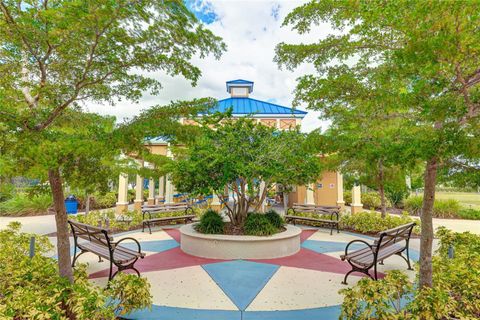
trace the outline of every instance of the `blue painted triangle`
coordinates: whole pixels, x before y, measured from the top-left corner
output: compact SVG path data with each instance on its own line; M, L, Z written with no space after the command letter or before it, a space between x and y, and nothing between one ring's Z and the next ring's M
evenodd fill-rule
M241 311L245 310L274 274L278 270L279 266L270 264L259 263L241 260L232 261L203 265L202 267Z

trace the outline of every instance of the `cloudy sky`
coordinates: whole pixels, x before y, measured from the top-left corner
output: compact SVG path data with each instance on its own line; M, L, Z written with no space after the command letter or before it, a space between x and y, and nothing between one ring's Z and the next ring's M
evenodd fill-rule
M217 99L222 99L228 97L225 87L225 82L229 80L242 79L254 81L254 90L251 97L291 107L297 77L302 74L312 72L311 66L306 65L293 72L286 70L279 70L278 66L273 62L275 46L282 41L292 43L317 41L329 32L326 26L321 26L306 37L301 37L287 27L281 27L282 21L291 10L302 3L301 1L232 1L188 0L187 5L208 28L223 39L227 46L227 50L218 61L211 56L201 60L195 58L194 63L201 69L202 75L196 87L192 87L189 82L180 77L172 78L161 74L155 75L162 81L163 89L158 96L145 95L139 104L119 103L115 106L89 106L90 111L115 115L120 120L131 117L151 105L166 104L173 100L184 100L203 97L213 97ZM325 128L327 124L319 120L317 112L308 110L308 114L303 121L302 131L310 131L319 127Z

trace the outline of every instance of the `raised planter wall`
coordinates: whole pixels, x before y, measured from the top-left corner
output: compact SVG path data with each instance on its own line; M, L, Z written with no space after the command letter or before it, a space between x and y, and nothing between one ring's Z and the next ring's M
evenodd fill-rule
M296 253L300 250L300 237L301 229L292 225L287 225L285 231L271 236L246 236L224 235L208 235L197 232L194 228L194 224L188 224L180 227L181 239L181 248L185 253L196 256L205 258L224 259L267 259L278 258L292 255Z

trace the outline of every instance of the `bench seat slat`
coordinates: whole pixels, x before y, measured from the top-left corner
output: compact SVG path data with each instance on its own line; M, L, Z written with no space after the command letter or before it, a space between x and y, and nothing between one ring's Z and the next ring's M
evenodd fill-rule
M145 221L152 222L157 222L168 221L179 220L192 219L196 217L195 215L181 215L183 216L168 217L154 218L150 219L146 219Z

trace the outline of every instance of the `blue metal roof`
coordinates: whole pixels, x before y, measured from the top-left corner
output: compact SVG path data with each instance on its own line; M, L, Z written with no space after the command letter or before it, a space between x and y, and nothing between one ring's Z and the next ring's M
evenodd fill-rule
M229 98L218 101L217 105L210 110L210 112L226 112L230 108L232 108L232 113L246 115L250 114L263 115L261 114L268 115L278 114L287 115L293 115L298 116L303 118L307 113L307 112L300 110L294 109L276 104L271 103L250 98L245 98Z

